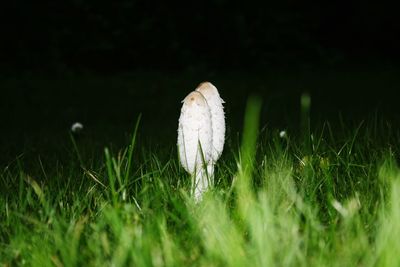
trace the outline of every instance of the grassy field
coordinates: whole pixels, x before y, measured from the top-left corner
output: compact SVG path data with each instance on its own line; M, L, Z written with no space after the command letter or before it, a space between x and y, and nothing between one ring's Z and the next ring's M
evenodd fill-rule
M289 129L282 135L280 129L260 124L261 104L259 98L250 98L242 115L244 122L240 134L231 133L228 137L224 153L217 165L215 185L198 204L189 196L190 178L180 166L175 146L165 147L142 141L145 116L133 126L124 146L108 145L99 151L88 136L66 134L60 144L63 155L62 160L38 156L28 160L22 154L5 163L0 172L0 265L7 266L400 266L400 170L396 163L400 146L399 130L378 116L351 124L310 123L310 108L304 97L300 109L300 130L295 132Z

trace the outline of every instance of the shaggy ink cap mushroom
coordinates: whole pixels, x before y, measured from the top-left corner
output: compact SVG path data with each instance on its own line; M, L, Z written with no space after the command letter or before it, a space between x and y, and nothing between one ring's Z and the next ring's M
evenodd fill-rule
M210 109L203 95L197 92L191 92L183 101L183 105L181 110L181 114L179 119L178 136L178 147L181 164L188 173L193 174L197 170L201 169L203 165L211 160L212 142L212 129Z
M194 196L197 201L201 199L202 195L213 181L214 173L214 164L219 158L223 149L225 138L225 118L222 103L225 103L220 96L216 87L208 82L202 83L182 101L183 103L179 120L178 135L178 148L180 161L184 169L191 174L193 181Z
M213 138L213 158L214 164L218 160L222 153L224 145L225 139L225 116L224 112L223 107L224 100L221 98L217 89L212 83L208 82L202 82L196 89L196 91L200 92L205 98L210 108L211 114L212 125L213 135L212 140Z

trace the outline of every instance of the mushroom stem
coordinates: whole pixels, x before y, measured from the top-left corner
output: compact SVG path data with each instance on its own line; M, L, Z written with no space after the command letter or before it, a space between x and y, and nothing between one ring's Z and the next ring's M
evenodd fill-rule
M200 170L196 171L194 176L193 183L192 191L194 195L195 201L197 202L201 200L204 193L214 182L214 164L211 163L206 166L206 168L201 168Z
M211 184L214 184L214 163L210 163L209 165L208 163L207 170L209 179L211 182Z

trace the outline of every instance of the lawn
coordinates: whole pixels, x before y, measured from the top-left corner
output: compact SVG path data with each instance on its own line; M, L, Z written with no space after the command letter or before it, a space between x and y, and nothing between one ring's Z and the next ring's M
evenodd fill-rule
M7 266L400 266L400 170L397 164L400 145L399 131L394 120L377 113L364 114L364 119L343 119L339 113L331 112L326 119L312 111L313 106L324 106L311 92L311 111L307 101L307 94L300 95L308 83L292 77L292 83L279 83L283 77L273 80L281 86L297 86L295 94L269 93L269 97L238 97L244 84L236 84L235 94L219 89L227 104L228 133L224 152L216 167L215 184L197 204L190 195L190 177L179 164L175 143L179 102L190 89L177 89L172 95L151 87L143 104L141 91L132 91L130 100L106 90L99 92L106 98L95 98L92 91L78 100L80 109L92 99L83 113L86 120L97 114L96 120L85 124L83 132L77 135L58 125L71 119L79 119L80 113L73 108L65 114L49 114L44 111L58 105L67 106L73 98L41 107L36 114L44 114L44 121L37 119L15 128L22 131L30 127L35 130L25 133L23 145L16 140L22 135L6 129L1 143L4 149L0 174L0 265ZM30 118L22 112L24 103L18 102L13 112L14 118ZM163 83L178 86L180 79L167 77ZM58 83L64 86L63 91L74 92L74 84ZM50 87L45 81L29 82L41 86ZM235 84L228 78L219 82L224 85ZM116 85L110 82L110 86L126 86L124 78ZM283 114L273 115L280 107L286 110ZM10 116L7 121L11 125L18 125ZM61 119L51 124L52 118L59 115ZM172 119L163 120L166 114L172 114ZM101 120L115 123L103 126ZM263 90L252 85L255 93ZM160 98L169 103L160 106ZM27 102L35 104L36 99L30 98ZM195 75L185 82L196 80ZM376 80L386 76L380 73ZM96 83L104 85L105 79Z

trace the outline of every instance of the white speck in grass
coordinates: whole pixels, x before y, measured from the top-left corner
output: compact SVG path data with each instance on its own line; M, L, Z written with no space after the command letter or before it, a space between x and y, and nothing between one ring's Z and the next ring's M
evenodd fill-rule
M286 138L287 136L287 135L286 131L280 131L279 136L281 138Z
M79 123L81 122L76 122L74 123L73 123L71 127L71 131L74 133L78 133L82 131L83 129L83 124Z

